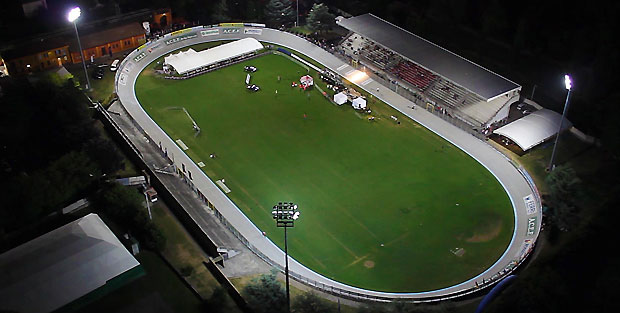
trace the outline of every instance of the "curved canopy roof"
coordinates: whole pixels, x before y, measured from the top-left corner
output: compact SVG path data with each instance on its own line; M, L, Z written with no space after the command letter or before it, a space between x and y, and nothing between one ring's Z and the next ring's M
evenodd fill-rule
M180 75L196 69L229 59L262 49L263 48L262 44L253 38L245 38L198 52L197 52L190 48L189 50L168 56L164 58L165 63L173 67Z
M510 139L514 142L524 151L528 150L550 138L557 134L562 117L559 113L546 109L541 109L530 114L509 124L494 130L493 133L501 135ZM566 119L562 126L562 131L572 127L572 123Z

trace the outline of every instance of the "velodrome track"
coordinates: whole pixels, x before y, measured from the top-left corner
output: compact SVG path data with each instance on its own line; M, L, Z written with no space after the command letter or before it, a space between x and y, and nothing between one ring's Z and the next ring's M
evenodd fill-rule
M411 110L411 102L375 81L365 80L357 85L416 121L461 149L478 161L496 177L509 195L514 210L515 226L510 245L499 260L481 274L457 285L437 290L415 293L392 293L367 290L349 286L322 276L291 258L289 264L291 276L303 282L319 286L323 290L354 298L368 298L378 300L396 299L433 300L465 294L487 285L482 282L496 281L505 275L526 257L533 246L539 233L542 216L536 192L522 173L502 154L489 145L421 108ZM135 83L140 72L154 60L175 50L187 46L209 41L238 39L252 37L262 42L280 45L303 53L344 77L351 74L353 68L338 58L314 44L292 34L268 28L242 27L200 27L180 32L174 32L133 51L122 63L116 75L115 86L121 104L153 143L165 151L178 169L183 163L187 170L193 172L192 186L202 193L233 228L244 238L254 251L258 251L272 263L284 268L284 252L271 242L201 170L149 116L138 102L135 91Z

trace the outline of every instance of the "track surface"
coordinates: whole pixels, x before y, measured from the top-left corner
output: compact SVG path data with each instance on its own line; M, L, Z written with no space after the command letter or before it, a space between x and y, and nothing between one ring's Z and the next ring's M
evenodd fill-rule
M150 63L159 57L182 47L215 40L230 40L253 37L263 42L273 43L299 51L345 77L352 72L353 68L331 54L309 42L291 34L266 28L246 33L244 28L217 27L215 28L196 28L190 31L169 35L132 52L119 68L116 78L116 90L122 104L135 121L155 144L161 147L178 168L183 168L194 173L192 183L217 209L222 215L254 249L258 251L271 261L283 267L284 253L276 245L263 235L241 211L220 190L198 167L165 133L145 112L136 98L134 86L138 75ZM504 274L504 270L522 258L538 236L541 217L539 204L534 202L528 213L525 198L533 198L534 192L523 175L516 169L506 157L485 143L422 109L410 110L411 103L375 81L367 80L362 82L358 86L377 97L450 142L474 158L490 171L502 185L510 197L515 215L515 227L510 245L500 259L483 273L463 283L442 289L418 293L394 293L366 290L346 285L319 275L291 258L290 273L304 281L309 281L314 285L322 285L323 289L339 289L341 293L350 293L355 297L366 297L424 299L443 297L479 286L482 282L497 278L499 273ZM200 30L209 30L210 34L206 36L201 35Z

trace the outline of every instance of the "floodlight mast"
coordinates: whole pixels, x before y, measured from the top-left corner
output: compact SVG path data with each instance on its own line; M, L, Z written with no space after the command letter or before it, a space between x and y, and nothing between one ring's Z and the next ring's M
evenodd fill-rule
M68 14L67 17L69 22L73 23L78 43L78 45L80 52L83 67L86 79L86 90L90 90L90 83L88 75L86 68L84 55L81 44L77 27L77 20L80 16L81 15L81 11L79 7L74 7L76 8L71 9Z
M547 169L550 173L555 168L554 161L557 146L559 141L560 133L562 129L565 117L569 107L569 103L570 95L572 88L572 80L567 73L564 77L565 88L567 89L567 94L561 119L557 135L555 141L549 165Z
M272 215L276 222L277 227L284 227L285 243L285 269L286 285L287 307L287 311L290 312L290 296L289 277L288 260L287 237L287 227L294 227L294 222L299 218L300 214L298 210L298 206L290 202L280 202L273 207Z

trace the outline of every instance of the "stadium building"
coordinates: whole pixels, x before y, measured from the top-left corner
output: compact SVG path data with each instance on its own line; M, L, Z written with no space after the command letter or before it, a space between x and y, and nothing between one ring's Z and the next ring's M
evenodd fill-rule
M455 117L478 129L483 129L496 122L504 120L508 117L510 105L518 101L521 86L479 65L465 59L416 35L371 14L366 14L349 18L337 17L337 24L349 30L349 34L342 42L339 49L355 63L365 66L381 78L385 79L392 87L408 93L423 103L417 103L430 109L437 110Z

